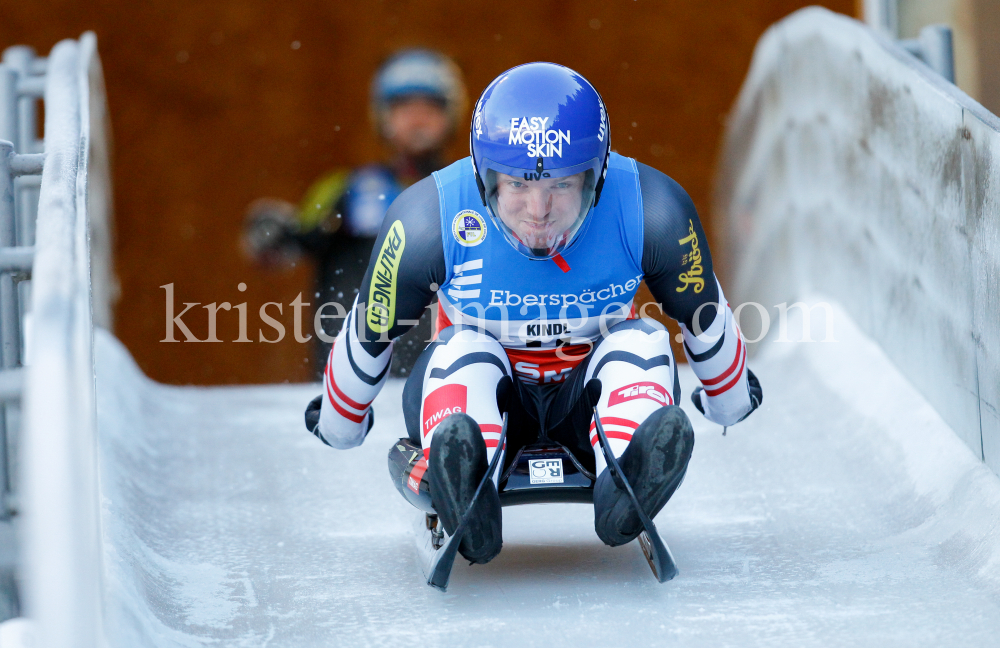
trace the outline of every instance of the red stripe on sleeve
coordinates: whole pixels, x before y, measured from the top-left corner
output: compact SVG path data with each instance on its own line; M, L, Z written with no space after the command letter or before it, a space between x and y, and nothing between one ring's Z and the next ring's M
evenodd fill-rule
M331 372L329 379L335 393L349 406L355 409L362 410L366 410L371 404L372 400L365 404L358 403L350 398L340 390L333 377Z
M373 401L363 404L356 402L345 394L336 383L333 372L332 362L328 362L326 370L326 375L333 387L335 393L350 407L360 410L366 410L370 406ZM333 351L331 350L330 358L333 359ZM349 344L349 341L344 342Z
M732 364L723 372L715 378L707 380L701 380L702 384L706 387L717 384L729 378L732 372L741 361L742 356L741 355L743 348L743 342L742 337L737 329L738 343L737 350Z
M349 411L339 404L328 387L327 390L327 396L330 403L332 404L336 411L346 418L356 423L361 423L365 416L366 412L364 412L360 415Z
M735 386L742 376L743 370L745 364L746 354L745 349L744 352L741 356L739 369L736 374L730 382L717 389L712 390L706 389L704 393L708 396L715 396L723 393Z

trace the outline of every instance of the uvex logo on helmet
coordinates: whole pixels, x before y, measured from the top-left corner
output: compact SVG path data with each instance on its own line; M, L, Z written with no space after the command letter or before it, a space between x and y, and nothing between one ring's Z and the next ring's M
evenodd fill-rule
M508 144L515 145L527 145L527 156L532 158L543 157L563 157L563 143L570 144L571 131L555 130L545 128L550 117L525 117L519 118L515 117L511 119Z
M476 133L477 138L481 137L483 132L482 127L483 118L482 109L482 100L478 101L474 117L474 129Z

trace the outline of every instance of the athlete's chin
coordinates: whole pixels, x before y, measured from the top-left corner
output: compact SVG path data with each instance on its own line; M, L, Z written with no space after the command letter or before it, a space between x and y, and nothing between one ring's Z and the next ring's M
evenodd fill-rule
M554 239L551 226L541 226L534 224L524 224L518 233L520 239L532 248L547 247L550 242Z
M553 237L533 236L529 236L521 237L521 239L527 247L534 249L546 249L552 246L553 241Z

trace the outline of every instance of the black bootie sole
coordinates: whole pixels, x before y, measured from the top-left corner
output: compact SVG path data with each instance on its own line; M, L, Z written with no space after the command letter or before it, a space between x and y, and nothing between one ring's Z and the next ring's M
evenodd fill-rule
M629 445L618 461L641 506L652 520L680 485L693 451L694 435L690 420L679 406L667 406L659 409L649 416L636 430ZM636 538L642 531L642 524L626 492L615 483L610 470L605 469L599 477L594 489L595 529L601 540L609 546L623 545Z
M433 436L428 469L430 492L434 508L449 535L454 534L471 503L480 482L487 471L486 447L478 424L468 415L457 412L440 423ZM495 485L490 480L484 486L459 545L459 553L473 563L487 563L499 554L502 547L502 515L499 497Z

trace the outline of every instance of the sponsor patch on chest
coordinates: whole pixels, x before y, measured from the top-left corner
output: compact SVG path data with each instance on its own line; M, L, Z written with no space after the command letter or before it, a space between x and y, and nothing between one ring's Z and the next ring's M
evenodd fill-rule
M487 228L485 218L475 211L466 209L459 212L454 218L452 227L455 240L461 245L465 247L470 247L479 245L485 240L487 233Z

